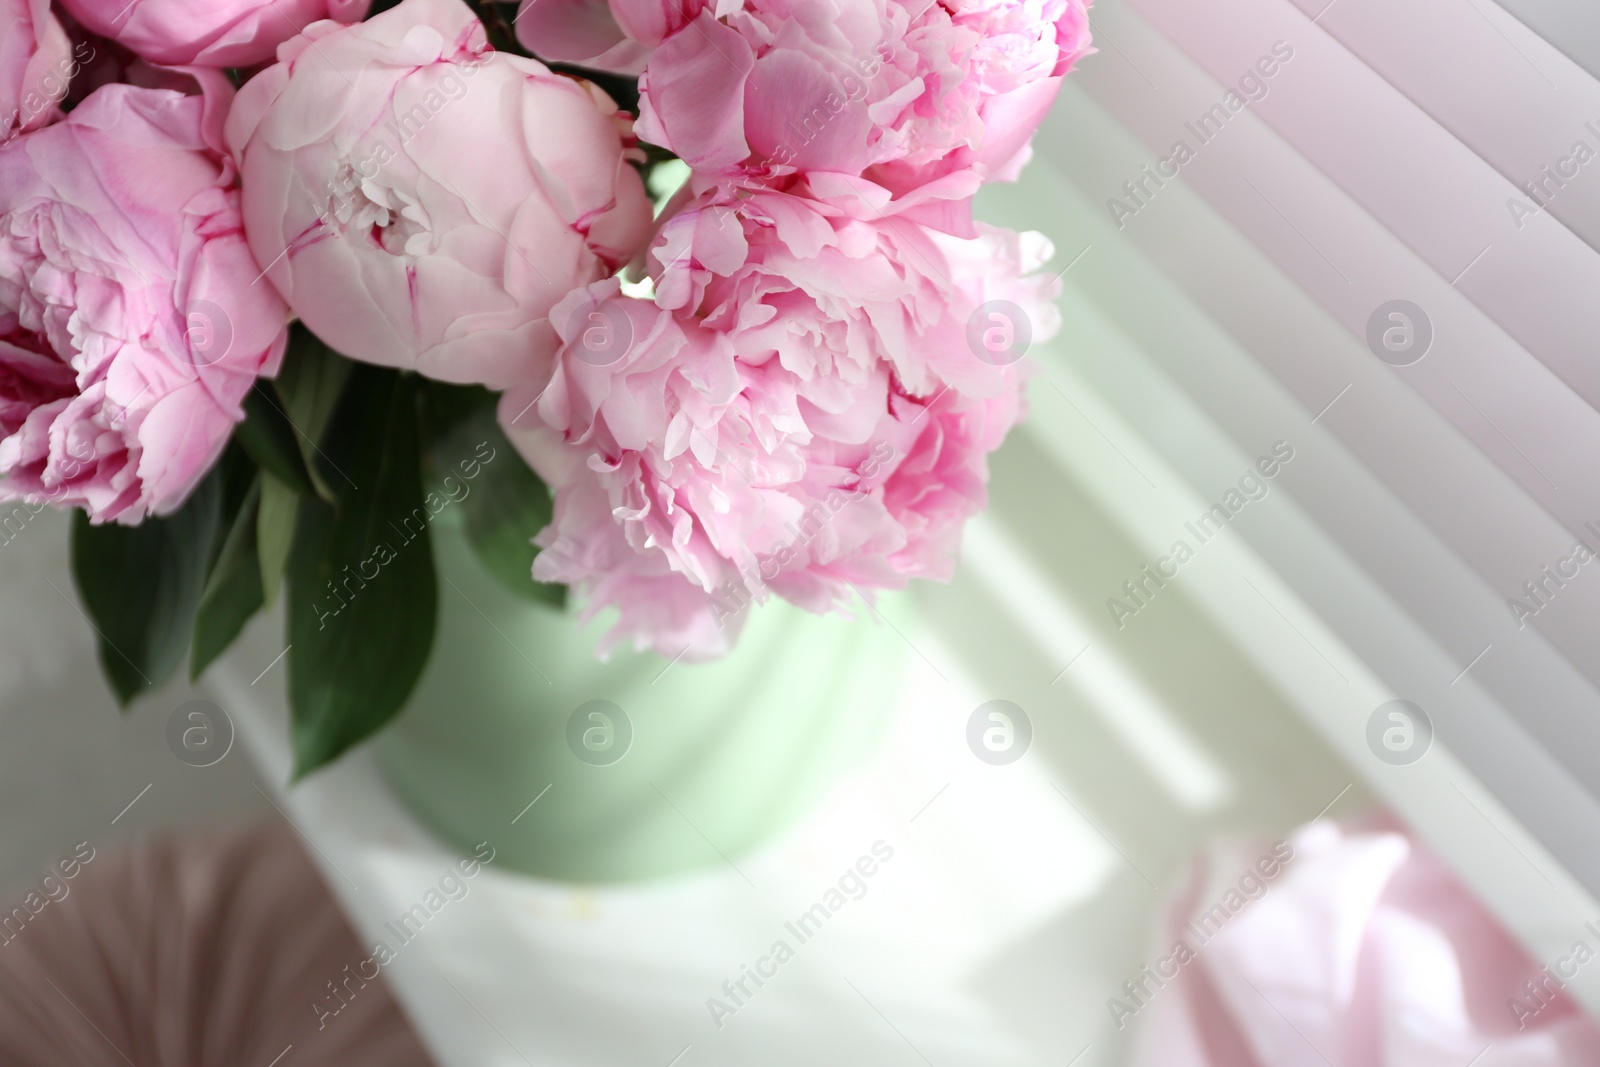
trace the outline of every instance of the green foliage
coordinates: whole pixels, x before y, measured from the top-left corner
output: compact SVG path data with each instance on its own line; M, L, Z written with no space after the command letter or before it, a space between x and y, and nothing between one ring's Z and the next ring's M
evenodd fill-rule
M355 365L324 344L299 322L291 327L288 353L273 387L281 401L283 414L295 431L295 442L311 481L322 499L332 502L335 497L317 462L318 445L338 404ZM333 482L338 483L341 476L336 475Z
M552 521L553 502L549 489L525 463L502 431L496 416L498 396L478 387L452 386L428 382L425 408L430 441L424 467L430 489L460 501L467 538L484 569L520 597L559 608L565 604L566 586L533 581L531 570L538 551L531 538Z
M75 515L71 551L75 583L99 637L99 655L104 673L124 707L143 691L161 686L172 674L189 646L222 518L224 467L220 464L203 480L180 510L164 518L148 518L138 526L92 525L82 511Z
M286 414L271 382L259 379L244 401L245 419L236 427L234 439L260 468L297 492L306 495L318 495L318 487L313 481L297 439L297 432Z
M256 519L256 560L258 568L258 583L262 589L264 607L275 602L281 579L288 562L294 539L301 496L266 471L261 471L259 503Z
M449 507L485 568L522 597L560 606L565 587L532 581L533 537L552 517L551 493L508 442L495 417L498 397L483 388L446 385L403 372L349 362L296 323L278 379L258 381L245 403L246 416L221 460L177 513L133 527L93 526L80 513L72 535L75 579L99 636L103 670L123 704L168 679L188 649L195 678L229 648L253 615L274 602L279 585L286 585L287 672L296 778L325 765L384 726L404 707L425 667L433 643L438 600L430 524Z
M191 678L198 678L209 664L235 640L245 624L263 605L261 574L257 556L257 513L261 487L258 481L252 484L221 544L216 563L212 567L199 603L194 622L190 664Z
M346 481L334 507L312 498L302 499L288 571L287 627L292 738L297 778L323 766L385 725L403 706L421 675L433 643L438 596L421 475L421 441L417 379L411 375L362 365L355 369L319 458Z

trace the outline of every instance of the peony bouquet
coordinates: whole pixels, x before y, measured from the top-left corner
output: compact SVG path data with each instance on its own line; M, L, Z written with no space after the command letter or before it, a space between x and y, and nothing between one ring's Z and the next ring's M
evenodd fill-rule
M1065 72L1090 49L1084 0L529 0L519 6L452 0L207 0L0 0L0 472L8 530L46 506L76 509L72 555L81 598L100 636L102 669L124 703L168 678L186 656L197 676L260 610L285 597L288 683L299 772L317 768L380 727L405 704L431 652L438 598L429 523L453 507L485 568L529 598L560 604L569 587L586 616L613 609L609 638L677 660L726 654L749 613L773 595L821 613L919 577L949 578L965 521L985 505L987 458L1022 414L1023 352L1057 327L1046 240L973 222L970 201L981 182L1014 178Z

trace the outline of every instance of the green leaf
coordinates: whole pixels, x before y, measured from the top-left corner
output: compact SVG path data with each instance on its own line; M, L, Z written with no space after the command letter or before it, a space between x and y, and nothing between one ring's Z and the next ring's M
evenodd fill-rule
M424 460L427 469L445 473L454 469L452 457L471 434L471 425L486 418L493 421L500 396L480 386L450 384L427 378L423 384L422 408L424 433L427 442Z
M259 502L256 520L256 553L264 606L270 606L276 599L281 577L288 563L296 531L300 495L268 472L262 471L260 481Z
M275 394L272 385L265 380L258 380L244 402L245 418L235 429L235 439L265 472L269 472L286 485L305 495L321 495L318 486L313 482L297 440L298 434Z
M208 579L196 613L191 651L190 676L196 680L209 665L231 645L247 622L264 604L260 567L256 556L259 486L259 482L252 484L221 546L217 560Z
M297 778L317 769L384 726L404 706L425 666L434 638L438 597L422 480L416 376L363 365L355 369L323 448L323 461L349 478L335 507L310 498L301 499L296 535L288 571L289 691Z
M71 550L76 586L99 635L99 655L105 675L124 707L140 692L161 686L171 675L187 651L220 523L222 473L220 467L212 470L178 511L164 518L147 518L140 526L92 525L81 511L75 516Z
M277 428L274 435L277 466L263 468L256 532L257 551L264 606L273 604L294 542L300 496L313 494L332 505L338 498L321 468L333 465L319 447L355 365L329 348L299 322L292 324L287 351L277 379L270 386L273 395L258 403L271 408L275 418L266 421ZM292 435L296 460L283 456ZM333 471L334 484L343 485L347 479L342 471ZM304 472L304 477L296 481L295 468Z
M319 447L329 420L337 406L355 365L327 346L299 322L291 326L289 345L282 368L273 387L282 404L283 413L296 431L296 443L311 481L323 499L332 502L336 496L319 469L326 458L320 455ZM344 485L342 477L336 471L333 480L336 485Z
M464 501L467 537L483 566L505 586L528 599L560 608L565 605L566 585L535 581L531 570L538 550L530 538L552 521L552 503L549 490L508 443L494 448L491 461L484 462L482 474Z
M560 608L565 604L565 585L539 582L532 578L532 566L538 550L531 539L552 520L553 501L548 487L522 459L503 432L496 416L498 396L480 387L450 386L429 382L425 408L430 436L426 468L430 489L461 505L467 537L483 567L506 587L526 599Z
M236 440L230 440L218 464L221 472L221 504L222 528L229 529L248 499L255 491L259 470L255 462ZM215 548L220 552L222 545L219 540Z

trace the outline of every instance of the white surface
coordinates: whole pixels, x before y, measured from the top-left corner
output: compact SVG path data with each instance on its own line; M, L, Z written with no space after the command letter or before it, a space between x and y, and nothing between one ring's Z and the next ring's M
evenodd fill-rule
M385 971L442 1065L847 1064L1033 1065L1118 1063L1129 1033L1113 1031L1103 1001L1144 962L1146 927L1157 893L1145 878L1164 883L1209 823L1181 823L1187 789L1146 796L1136 775L1111 783L1077 780L1050 755L1049 721L1036 717L1036 750L1011 767L989 767L964 747L965 716L990 693L959 669L960 658L902 617L897 623L939 669L916 673L883 759L845 786L807 822L768 848L694 876L629 887L569 888L486 868L403 949ZM284 808L315 846L326 874L367 939L398 945L390 928L455 861L395 805L362 751L288 792ZM261 699L241 671L216 677L220 701L234 711L245 740L274 782L287 775L286 721L281 706ZM785 929L880 840L895 853L821 931L803 944ZM742 1010L716 1027L707 1002L782 938L797 952ZM1317 803L1297 799L1288 783L1254 781L1247 790L1257 799L1275 791L1282 804L1272 820L1289 827L1336 799L1349 811L1360 793L1322 786ZM1328 762L1302 732L1260 724L1287 737L1292 757L1266 776L1330 782ZM1177 750L1206 767L1199 780L1236 782L1240 766L1225 767L1179 742ZM1143 809L1149 823L1114 845L1089 820L1117 835L1117 824ZM266 627L249 647L266 663L274 634ZM1113 765L1136 748L1102 741ZM485 841L515 832L507 811L504 826L484 828ZM1258 715L1247 712L1228 725L1250 729Z
M1097 592L1135 570L1177 514L1200 510L1175 477L1057 357L1044 358L1049 384L1034 388L1035 420L995 462L995 514L979 521L958 581L884 608L920 655L884 753L803 824L762 850L693 876L628 887L563 887L488 868L403 948L385 972L442 1065L913 1065L1100 1065L1122 1063L1134 1028L1115 1030L1104 1002L1146 961L1153 908L1191 851L1217 832L1279 835L1326 810L1330 818L1359 813L1375 787L1462 871L1536 951L1565 946L1566 923L1580 923L1593 905L1442 746L1410 768L1381 766L1364 749L1365 716L1389 691L1233 533L1216 540L1129 630L1114 632L1098 614ZM365 940L398 945L391 928L456 861L396 806L364 749L286 793L283 808L307 837ZM290 765L279 668L248 684L282 647L270 619L255 627L211 679L269 780L284 782ZM1035 723L1034 747L1014 766L989 767L965 748L965 719L980 702L1001 696L1021 703ZM784 930L880 839L895 855L816 937L803 944ZM796 956L719 1028L707 1001L783 938ZM1144 476L1099 455L1109 439ZM516 833L511 810L483 839ZM1291 513L1296 505L1278 492L1259 505ZM1268 602L1245 601L1249 579Z
M1540 954L1567 943L1566 928L1593 914L1593 904L1441 744L1413 767L1387 767L1365 750L1365 717L1392 692L1233 531L1216 538L1127 630L1111 628L1100 604L1201 500L1056 353L1042 353L1032 422L995 461L993 514L979 520L957 582L891 601L884 609L919 654L885 752L797 829L724 869L633 887L565 887L488 869L409 942L386 972L441 1064L624 1065L1043 1065L1121 1063L1133 1029L1114 1029L1104 1002L1149 958L1148 931L1161 893L1196 846L1219 832L1279 835L1326 810L1331 818L1357 814L1379 790ZM283 800L365 937L395 946L391 924L418 902L453 861L385 792L366 751L290 790ZM212 680L270 781L283 782L290 765L279 668L247 684L282 648L271 621L255 627ZM1014 766L989 767L965 748L965 720L980 702L1014 699L1035 723L1034 747ZM880 839L896 854L814 939L801 946L784 929ZM720 1029L707 1003L782 937L797 955ZM1258 505L1263 521L1304 522L1282 485ZM1389 633L1426 660L1427 646L1398 624ZM516 833L511 810L483 839ZM1360 582L1332 547L1322 559Z
M732 867L646 885L597 888L556 886L489 868L461 901L445 906L386 971L443 1067L490 1064L581 1065L724 1064L963 1065L1098 1065L1120 1063L1133 1029L1115 1030L1105 1000L1148 959L1147 939L1160 893L1194 849L1217 833L1281 834L1328 809L1335 816L1360 811L1368 793L1237 650L1218 638L1181 589L1125 643L1108 636L1096 592L1141 552L1030 433L1019 436L994 463L994 516L980 519L958 581L888 601L883 609L917 652L892 737L879 758L792 832ZM385 927L417 903L452 860L389 796L364 750L286 793L283 808L314 844L326 874L366 938L396 939ZM264 619L210 679L270 781L284 782L289 764L281 666L248 684L281 650L280 630ZM736 1015L715 1027L707 1001L770 948L775 938L880 839L896 851L861 899L850 903ZM982 701L1013 699L1033 720L1034 744L1018 764L990 767L965 748L966 720ZM1039 422L1061 423L1059 397L1034 390ZM483 839L517 833L512 810Z

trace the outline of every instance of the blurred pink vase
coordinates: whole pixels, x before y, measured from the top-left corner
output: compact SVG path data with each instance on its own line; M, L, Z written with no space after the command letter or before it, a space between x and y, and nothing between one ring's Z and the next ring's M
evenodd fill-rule
M1387 825L1358 829L1317 822L1297 832L1286 845L1292 854L1271 877L1262 877L1254 865L1271 848L1215 849L1196 864L1165 916L1154 963L1107 1004L1120 1027L1138 1027L1135 1067L1437 1067L1448 1064L1479 1067L1575 1067L1600 1062L1600 1030L1561 989L1560 974L1570 979L1600 952L1600 935L1593 924L1570 931L1572 943L1542 968L1433 855L1402 830Z

